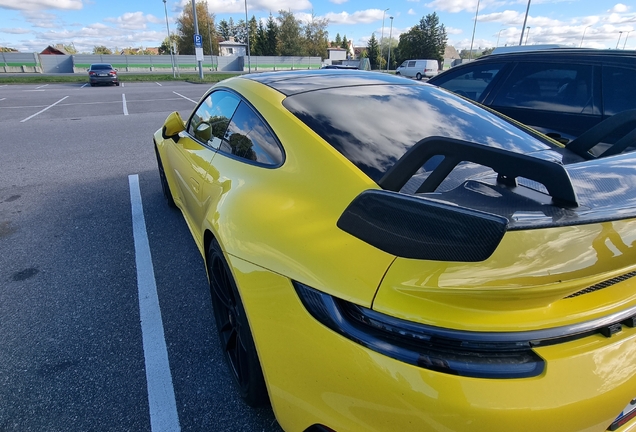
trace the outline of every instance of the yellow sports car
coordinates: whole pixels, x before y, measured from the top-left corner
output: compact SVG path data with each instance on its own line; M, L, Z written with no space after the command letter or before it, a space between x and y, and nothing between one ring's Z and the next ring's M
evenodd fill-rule
M153 136L163 190L169 204L180 208L206 264L218 334L241 396L251 406L270 402L281 427L287 431L573 431L636 430L636 301L636 153L621 153L596 159L588 153L589 135L567 147L440 88L404 78L366 71L323 70L251 74L224 81L209 89L185 123L175 112Z

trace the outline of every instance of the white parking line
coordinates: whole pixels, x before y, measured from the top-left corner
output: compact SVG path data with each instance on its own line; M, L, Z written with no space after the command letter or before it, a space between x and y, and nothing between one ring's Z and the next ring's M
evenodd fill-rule
M198 102L196 101L191 99L178 93L174 91L173 92L173 93L179 96L196 104Z
M125 116L129 115L128 113L126 100L125 95L126 94L122 94L123 107L123 111Z
M7 99L5 98L1 98L0 101Z
M163 85L157 82L155 83L159 86L161 86Z
M156 284L143 210L138 175L129 175L130 196L131 200L133 228L141 326L147 384L151 428L152 432L175 431L180 431L179 422L163 327L160 307L157 293Z
M89 83L86 83L84 84L79 88L82 88L86 87Z
M9 85L4 84L6 85L0 85L0 87L5 87Z
M36 87L36 89L39 89L47 86L50 84L46 84L41 86Z
M58 104L70 96L65 96L65 97L59 100L51 105L32 115L20 121L21 122L25 122L42 113L49 109Z
M126 84L122 82L120 83L121 87L124 87L125 85Z

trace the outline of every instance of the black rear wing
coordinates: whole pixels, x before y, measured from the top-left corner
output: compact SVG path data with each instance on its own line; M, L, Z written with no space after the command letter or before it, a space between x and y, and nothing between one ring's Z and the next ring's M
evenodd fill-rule
M517 187L517 177L521 177L538 182L545 186L555 205L562 207L578 207L578 201L569 175L564 166L559 163L505 150L461 140L437 136L423 139L410 148L385 174L379 181L379 186L386 190L398 192L418 170L431 158L439 155L444 156L443 160L430 174L419 188L416 193L434 192L442 182L460 162L470 162L491 168L498 174L497 181L509 187Z

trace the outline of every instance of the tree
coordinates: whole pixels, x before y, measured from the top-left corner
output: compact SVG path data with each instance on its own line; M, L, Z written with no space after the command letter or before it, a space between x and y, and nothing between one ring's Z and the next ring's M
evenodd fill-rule
M267 23L266 39L265 50L263 55L268 56L275 56L279 55L278 42L279 28L276 22L271 13L270 14Z
M327 49L329 45L327 28L328 24L328 19L318 19L312 11L311 20L304 26L305 48L305 53L309 56L319 56L323 58L327 58Z
M205 2L201 1L196 3L196 10L199 32L202 32L203 52L207 53L211 52L218 53L218 45L214 14L209 13ZM191 55L195 54L194 43L194 35L195 31L194 26L193 12L190 2L184 6L182 14L176 19L178 36L177 41L178 52L181 54L187 54ZM210 47L210 37L204 37L209 27L212 43L212 47Z
M241 19L238 23L233 26L234 33L233 36L236 42L247 44L247 27L246 29L245 21Z
M401 34L396 55L397 64L407 59L434 59L441 63L442 62L447 40L447 34L444 25L439 23L439 18L435 12L424 16L418 24L413 27L407 32Z
M331 45L336 47L340 47L342 43L342 39L339 33L337 33L336 36L335 40L333 41Z
M256 19L254 15L253 15L249 22L249 35L250 55L258 55L260 54L255 54L256 44L257 46L258 28L258 24Z
M224 41L228 41L231 35L231 32L228 23L225 19L222 19L219 23L217 28L218 34L222 37Z
M348 51L349 45L349 40L348 42L347 38L345 34L340 45L340 48L347 49Z
M377 69L380 65L380 53L378 41L375 37L375 33L374 32L368 42L367 47L366 53L369 59L371 69Z
M108 55L112 54L112 51L108 48L105 46L94 46L92 54L95 55Z
M301 24L295 17L292 12L288 11L280 10L278 19L279 23L278 42L278 50L282 56L289 56L302 55L304 42L301 33Z
M258 24L258 28L256 34L256 40L255 45L252 49L253 55L257 56L261 56L266 55L267 49L267 34L264 27L263 23L259 19Z
M70 54L73 55L73 54L77 54L78 52L74 45L72 44L68 44L70 45L63 45L65 51Z

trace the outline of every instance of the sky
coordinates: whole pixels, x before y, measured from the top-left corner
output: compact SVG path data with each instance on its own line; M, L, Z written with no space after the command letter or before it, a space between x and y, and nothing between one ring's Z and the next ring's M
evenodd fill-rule
M391 37L397 41L401 33L406 32L428 14L436 12L448 34L448 44L459 50L471 48L471 43L474 49L519 44L526 11L529 6L523 44L556 44L578 47L621 49L636 49L636 0L512 0L247 0L248 17L266 20L271 11L275 18L280 10L289 10L303 22L314 16L328 19L329 40L334 40L337 33L354 41L354 46L365 46L373 33L378 40ZM158 47L167 36L166 13L171 33L176 30L175 20L182 12L184 7L191 7L192 0L166 0L165 9L163 0L0 0L0 46L13 48L23 52L40 52L49 45L61 44L74 45L78 52L90 53L95 46L105 46L111 49ZM235 22L245 18L245 0L208 0L209 10L215 14L216 22L232 17Z

